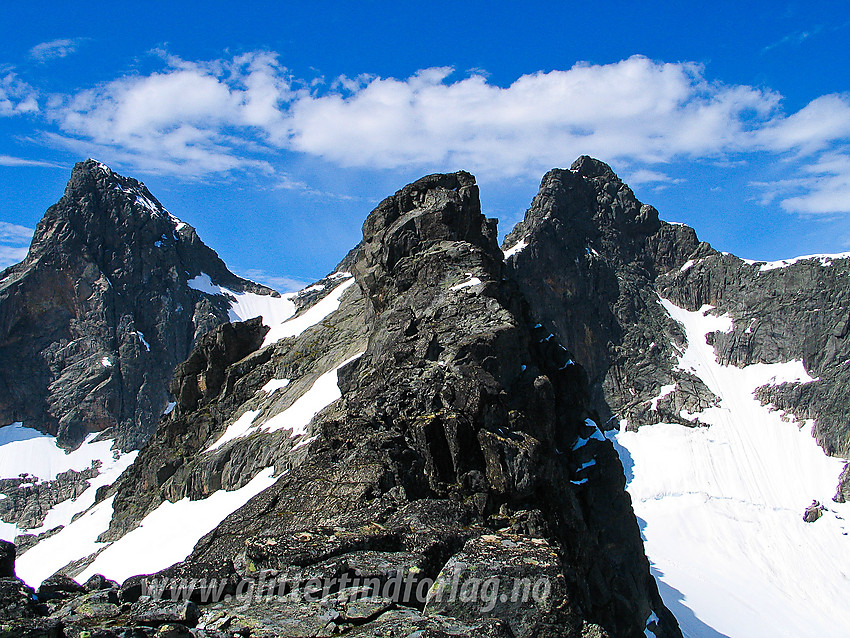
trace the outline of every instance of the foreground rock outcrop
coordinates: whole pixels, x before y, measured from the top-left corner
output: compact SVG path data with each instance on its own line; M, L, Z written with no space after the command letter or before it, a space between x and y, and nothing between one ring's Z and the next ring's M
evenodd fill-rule
M344 274L330 276L326 296L338 295L339 309L302 331L263 347L265 328L258 322L224 326L210 333L177 371L172 387L178 404L123 478L98 498L113 497L115 516L100 540L116 542L162 502L203 498L220 489L237 489L271 466L278 478L201 539L186 560L155 575L127 578L99 619L82 621L79 611L63 617L67 633L85 627L145 626L135 608L173 598L197 604L197 615L173 621L175 633L195 624L198 635L302 636L343 634L361 636L453 635L474 636L644 636L648 628L657 636L681 636L651 577L617 454L601 432L586 373L575 356L538 322L517 284L507 276L493 221L482 216L474 178L466 172L422 178L381 203L366 219L362 244L349 263L357 284L349 287ZM327 385L325 379L336 381L307 425L297 427L291 408ZM98 567L96 556L62 570L73 575ZM308 313L324 301L315 298L301 310Z

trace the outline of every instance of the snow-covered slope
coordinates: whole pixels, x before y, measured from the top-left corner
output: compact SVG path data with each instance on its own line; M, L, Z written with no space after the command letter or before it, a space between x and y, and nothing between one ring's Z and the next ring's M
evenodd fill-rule
M121 582L131 575L156 572L186 558L198 540L217 525L228 515L243 505L252 497L274 483L273 468L267 468L241 489L231 491L219 490L206 499L195 501L184 499L176 503L165 502L145 518L141 526L115 543L98 543L97 537L108 529L112 513L113 496L99 503L55 535L43 541L19 558L16 563L16 573L20 578L36 587L46 578L72 561L100 551L97 557L77 579L82 582L96 572Z
M834 504L831 499L844 462L827 456L811 436L812 421L803 423L761 404L752 393L759 385L812 381L799 360L777 364L758 364L740 368L719 365L705 334L732 329L731 318L712 315L710 305L692 313L662 299L665 310L685 328L688 344L677 365L696 374L721 399L718 406L706 409L697 416L710 427L692 428L666 423L641 426L637 432L622 431L612 437L627 473L628 487L645 538L646 550L666 604L678 618L685 636L701 638L771 636L846 636L850 623L847 595L850 590L850 504ZM813 523L804 522L803 513L814 499L827 506L823 517Z
M245 321L254 317L263 316L263 324L271 328L264 340L263 346L267 346L284 338L296 336L325 318L339 307L342 294L355 282L350 273L335 273L327 278L340 282L327 294L301 314L295 317L297 306L292 300L301 293L291 293L276 297L248 292L236 292L213 283L209 275L203 274L188 281L189 287L208 294L225 296L229 301L230 306L229 315L231 321ZM310 291L310 287L303 292Z
M111 484L132 462L137 455L137 451L124 454L111 450L114 440L94 441L98 434L91 434L79 448L68 453L57 446L55 437L24 427L20 423L0 427L0 479L14 479L26 474L33 485L55 480L59 474L72 470L78 472L98 468L98 475L88 480L88 486L74 496L52 506L47 512L43 523L35 528L19 528L16 524L0 521L0 538L12 540L20 534L40 534L61 525L67 525L75 515L88 509L94 502L97 489L102 486Z

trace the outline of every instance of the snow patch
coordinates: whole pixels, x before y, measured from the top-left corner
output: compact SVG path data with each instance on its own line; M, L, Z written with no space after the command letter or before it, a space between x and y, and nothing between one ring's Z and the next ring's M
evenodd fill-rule
M232 423L225 431L219 439L205 449L204 452L208 452L216 449L228 442L237 438L240 438L248 434L251 430L254 419L259 415L260 410L248 410Z
M283 379L272 379L265 384L260 390L266 393L270 394L274 392L279 389L287 387L291 380L285 378Z
M457 291L466 288L481 284L482 282L478 277L474 277L471 273L466 273L467 280L455 285L450 287L450 291Z
M19 534L39 534L59 526L69 524L75 515L88 509L94 502L97 489L102 486L109 485L133 462L137 455L137 451L124 454L112 450L113 440L93 442L98 433L90 434L79 448L68 453L57 446L55 438L17 423L0 428L0 478L16 478L26 474L34 483L55 480L58 475L69 470L82 471L98 465L100 474L88 480L89 486L76 496L56 504L48 511L42 525L36 528L24 529L10 523L0 522L0 537L11 541Z
M247 292L236 292L213 283L210 277L205 272L187 281L187 285L191 288L207 294L225 296L230 303L229 318L231 322L244 321L259 316L263 318L264 325L272 327L289 319L294 314L296 309L294 304L291 300L294 294L289 294L278 297Z
M572 448L573 452L585 446L591 440L606 441L605 437L599 429L597 424L593 420L588 418L589 419L585 419L585 425L594 428L594 430L591 435L585 438L579 436Z
M338 370L344 366L362 356L362 352L338 364L334 369L320 376L307 391L293 403L290 407L261 424L261 428L271 433L285 428L291 430L291 437L303 435L306 431L307 426L315 415L342 396L341 392L338 386Z
M657 411L659 401L667 396L673 392L677 388L676 383L662 386L660 387L659 394L647 402L651 404L650 410Z
M846 259L850 258L850 252L833 254L818 254L801 256L778 261L766 262L754 260L743 259L744 262L753 265L760 265L759 273L776 269L783 268L793 265L799 262L812 260L819 262L822 267L827 267L833 265L834 260Z
M706 427L693 428L667 423L641 426L636 433L622 430L612 437L629 478L628 488L636 514L642 522L645 547L665 601L678 619L686 636L706 635L706 625L732 638L760 635L781 636L843 636L850 621L846 593L850 587L850 537L844 535L844 522L850 515L850 504L836 504L830 501L845 461L826 456L811 435L811 421L801 426L759 402L753 393L759 386L772 383L813 381L799 361L738 367L720 365L705 335L729 324L729 320L707 314L706 307L693 313L662 299L668 314L683 325L689 343L680 357L679 368L692 370L721 401L697 414ZM813 499L829 504L827 514L813 524L803 523L803 512Z
M107 546L97 557L76 579L81 582L98 573L120 582L133 575L157 572L187 558L198 541L217 526L230 514L245 504L253 497L271 486L277 479L273 476L274 468L270 467L263 470L243 487L233 491L219 490L203 500L192 501L186 498L174 503L166 501L143 519L139 527Z
M145 337L143 333L139 331L135 331L135 333L140 340L144 347L145 347L146 351L150 352L151 348L150 345L145 338Z
M112 440L93 442L99 433L90 433L83 443L75 450L68 452L57 446L55 437L24 426L19 422L0 428L0 478L14 478L26 474L37 478L42 481L55 480L58 474L70 470L80 471L90 468L94 462L101 461L105 466L113 460Z
M511 257L521 252L521 251L528 246L526 238L523 238L504 251L503 252L503 258L506 260Z
M331 370L318 377L307 391L282 412L263 421L254 423L261 410L247 411L225 430L221 437L208 447L204 452L210 452L235 439L243 437L259 431L273 432L283 429L289 429L293 438L305 434L308 425L315 415L342 396L338 383L338 370L361 356L362 352L337 365Z
M355 283L355 279L349 275L344 280L322 299L303 313L295 317L291 317L292 313L284 320L271 324L263 321L272 328L264 339L263 347L273 344L281 339L300 335L307 329L317 324L339 308L343 293ZM294 313L294 303L292 307Z
M298 292L299 295L303 295L312 292L316 292L321 291L325 289L325 285L321 284L315 284L305 288Z
M108 368L112 367L113 365L109 357L104 356L100 361L100 363L103 367Z
M29 585L36 588L48 577L72 561L85 557L101 548L103 544L97 542L98 536L107 530L113 513L112 503L114 499L114 495L90 509L53 536L44 540L16 559L16 574Z

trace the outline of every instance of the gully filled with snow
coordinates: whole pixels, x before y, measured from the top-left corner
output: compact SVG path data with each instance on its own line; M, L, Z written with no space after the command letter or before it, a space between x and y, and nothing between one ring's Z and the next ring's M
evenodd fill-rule
M720 403L701 412L698 419L709 427L689 427L665 423L641 426L636 432L624 430L612 436L626 471L628 486L662 596L679 621L686 637L813 636L845 636L850 623L846 594L850 589L850 505L831 502L844 461L826 456L811 435L812 424L763 406L753 394L757 386L812 381L800 361L737 367L719 365L706 334L732 329L730 317L713 315L710 305L692 313L662 299L663 308L686 330L687 348L680 354L678 366L699 376L720 399ZM825 515L813 523L803 522L804 509L815 499L826 505Z

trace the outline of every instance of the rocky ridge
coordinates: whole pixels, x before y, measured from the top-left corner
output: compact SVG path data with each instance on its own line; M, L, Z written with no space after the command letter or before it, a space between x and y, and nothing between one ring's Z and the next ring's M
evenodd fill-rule
M365 220L363 241L350 265L357 285L345 288L336 311L299 333L263 346L265 329L259 322L225 325L204 336L186 362L178 367L171 387L178 403L132 466L112 488L104 488L98 500L114 495L115 517L101 541L117 540L163 501L204 497L219 489L236 489L267 467L275 466L276 482L233 513L197 543L190 557L155 578L216 578L230 594L243 582L285 582L282 594L241 606L225 600L201 605L196 627L210 635L250 630L252 636L355 635L403 635L422 630L428 635L509 636L643 636L649 626L657 637L681 635L651 578L617 454L596 425L601 421L588 393L588 375L570 352L533 317L526 298L508 275L496 241L495 222L482 216L474 177L465 173L424 177L381 203ZM546 591L530 600L496 599L483 620L480 599L451 596L452 587L491 580L546 582ZM340 393L303 428L266 428L301 400L331 373ZM396 573L409 578L422 595L363 596L371 591L340 585L341 577L372 576L382 588ZM120 604L137 605L144 577L127 579L118 594ZM337 583L315 601L304 595L309 580ZM64 570L73 575L98 566L95 555ZM117 613L100 627L144 623ZM252 426L231 439L228 433L247 414ZM69 627L86 625L77 617L65 617Z

